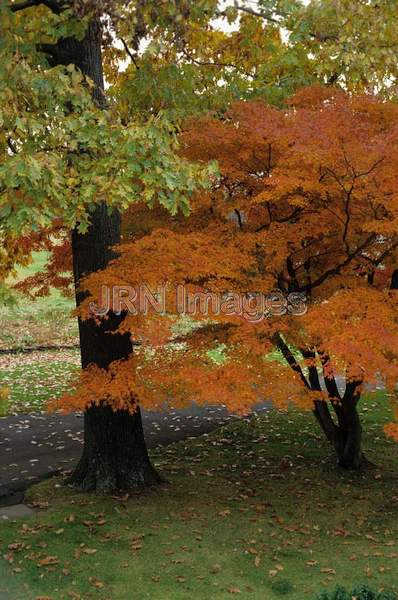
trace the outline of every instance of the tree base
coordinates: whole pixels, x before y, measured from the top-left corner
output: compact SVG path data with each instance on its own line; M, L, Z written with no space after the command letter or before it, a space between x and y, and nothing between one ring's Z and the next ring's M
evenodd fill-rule
M83 468L80 462L74 472L67 478L66 483L82 492L89 493L94 493L104 495L142 491L147 488L151 488L165 482L162 478L151 465L146 469L131 469L130 473L123 473L123 480L121 482L120 471L112 469L105 473L101 470L100 474L96 469Z
M377 468L375 464L368 460L364 454L361 454L361 456L352 461L345 458L338 458L337 463L340 468L349 471L365 471Z
M85 414L85 433L83 454L75 470L68 479L66 483L86 492L92 492L102 494L107 494L140 490L160 484L163 480L151 464L146 447L142 426L141 416L138 407L135 413L131 414L127 411L113 411L110 407L104 405L90 407Z

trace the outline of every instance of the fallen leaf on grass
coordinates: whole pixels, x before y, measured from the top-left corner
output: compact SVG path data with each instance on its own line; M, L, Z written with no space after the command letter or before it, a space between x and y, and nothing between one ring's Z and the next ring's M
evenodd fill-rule
M271 577L275 577L278 573L279 571L275 569L271 569L270 571L269 569L269 576Z
M218 573L222 570L221 565L217 564L214 564L211 569L210 572L214 574Z
M335 569L331 568L323 568L322 567L321 572L327 574L331 574L335 575L336 573Z
M104 587L104 583L103 582L99 580L94 577L90 577L89 580L89 581L94 587L98 589L102 589Z
M37 500L32 502L32 506L36 508L48 508L50 505L48 501L41 500Z
M25 544L24 543L16 542L8 545L8 549L11 551L18 551L22 550L25 546Z
M383 573L391 570L391 568L389 567L380 566L378 570L379 570L380 573Z
M59 564L59 560L58 560L57 556L47 556L38 561L37 566L39 567L52 565Z
M139 543L135 543L137 544L132 544L130 547L131 550L134 551L138 551L138 550L142 549L143 545Z
M74 514L71 514L66 517L65 516L64 522L67 523L71 523L75 521L75 517Z

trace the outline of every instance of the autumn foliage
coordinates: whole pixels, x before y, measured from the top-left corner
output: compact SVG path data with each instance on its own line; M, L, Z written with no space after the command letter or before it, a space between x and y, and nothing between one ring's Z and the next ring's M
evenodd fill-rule
M120 255L105 271L92 274L85 283L91 294L81 307L83 318L92 318L90 303L101 296L101 286L147 286L153 290L167 282L167 314L127 314L120 328L140 343L134 355L101 373L97 367L84 372L74 394L63 398L62 407L69 410L104 401L116 409L134 410L136 403L152 409L163 405L184 406L192 402L225 404L230 411L246 414L257 401L267 397L282 409L292 402L303 408L312 408L322 429L334 447L341 465L355 468L362 466L361 431L357 408L363 389L383 385L393 402L398 374L398 305L394 282L398 267L398 105L367 96L352 97L332 88L310 87L292 97L282 110L258 102L236 103L222 118L212 115L186 125L180 140L182 153L188 159L205 163L216 159L220 168L209 191L199 193L192 199L190 216L170 216L164 209L135 204L126 215L124 243L119 250ZM288 311L253 321L233 310L211 315L193 314L182 322L175 301L175 288L180 284L193 293L210 291L221 295L264 293L279 289L285 296L293 292L305 295L307 311L299 316ZM389 425L388 433L398 438L396 425Z

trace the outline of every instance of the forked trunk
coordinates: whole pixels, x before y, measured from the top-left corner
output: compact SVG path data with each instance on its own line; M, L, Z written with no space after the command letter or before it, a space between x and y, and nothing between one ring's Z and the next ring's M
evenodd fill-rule
M317 364L317 354L313 348L299 348L303 358L307 360L308 375L305 375L292 352L281 335L277 332L273 337L274 342L294 372L298 374L305 387L310 391L322 393L322 388L320 382L318 367L323 368L324 381L331 405L336 417L336 422L333 418L326 400L315 400L313 413L326 437L336 452L338 463L341 467L351 470L358 470L370 464L362 454L362 429L357 409L363 381L347 381L345 393L341 396L335 379L326 368L331 363L327 353L318 352L320 363Z
M362 452L362 428L357 408L357 403L360 397L349 395L343 397L340 403L333 397L331 401L337 417L337 423L333 420L326 402L316 402L315 405L314 413L326 437L335 450L339 466L345 469L352 470L359 470L365 467L368 463Z

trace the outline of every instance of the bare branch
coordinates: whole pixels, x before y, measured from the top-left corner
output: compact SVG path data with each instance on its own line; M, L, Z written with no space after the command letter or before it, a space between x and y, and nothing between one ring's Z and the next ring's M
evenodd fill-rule
M275 345L281 352L283 356L293 371L299 374L302 381L307 388L310 389L310 386L300 366L297 362L294 356L280 334L281 333L275 333L272 338L272 340Z
M219 67L224 68L230 68L234 69L247 77L255 78L254 74L248 73L237 65L233 63L225 62L204 61L197 59L188 52L186 48L182 47L181 51L188 60L199 66Z
M13 141L10 137L7 137L7 144L9 148L12 152L13 154L17 154L18 151Z
M234 8L239 11L254 16L262 18L276 24L279 24L279 21L274 17L267 13L261 11L257 11L254 9L250 7L243 6L238 4L239 3L235 0L234 4Z
M130 58L137 70L139 69L138 63L137 63L136 59L129 48L126 42L123 38L119 38L122 43L127 54Z
M235 208L234 211L235 215L236 214L238 222L240 228L242 228L243 225L242 220L241 214L239 210Z
M330 276L336 275L340 273L342 269L350 264L354 258L358 256L375 237L375 234L371 234L361 245L357 247L355 251L350 253L344 261L333 268L326 271L317 279L309 285L302 286L295 291L302 292L311 290L320 285Z
M368 170L361 173L358 173L356 176L357 178L365 176L369 174L374 170L376 169L378 165L382 163L385 159L385 157L382 157L374 163Z
M347 252L349 252L349 246L347 240L348 231L350 220L350 204L352 193L354 189L354 185L351 185L350 189L347 191L346 195L346 199L344 208L344 212L346 216L344 226L343 234L342 238L346 248Z
M274 17L268 13L263 12L250 7L243 6L238 4L237 0L234 0L234 9L240 12L243 12L252 16L258 17L268 21L280 25L279 21ZM219 17L227 17L227 11L223 10L217 10L215 14Z

